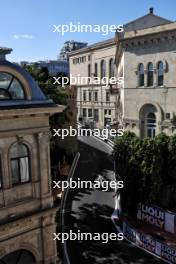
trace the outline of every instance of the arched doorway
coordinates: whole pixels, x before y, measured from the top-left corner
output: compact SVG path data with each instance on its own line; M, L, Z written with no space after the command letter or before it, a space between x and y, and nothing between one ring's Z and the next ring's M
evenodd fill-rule
M147 104L143 106L140 112L140 126L141 124L140 130L140 134L142 138L147 137L154 138L156 136L157 124L157 109L154 105L150 104Z
M26 250L17 250L19 251L15 251L5 256L1 259L0 260L0 264L32 264L36 263L35 259L32 253Z

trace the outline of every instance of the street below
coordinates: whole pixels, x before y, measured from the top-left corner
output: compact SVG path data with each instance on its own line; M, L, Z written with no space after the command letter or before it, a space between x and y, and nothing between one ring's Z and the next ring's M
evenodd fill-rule
M111 216L114 210L115 204L115 196L116 194L114 189L109 189L106 192L100 189L69 189L63 212L64 214L64 223L63 232L68 232L71 230L77 234L79 229L81 233L118 233L111 220ZM64 247L66 258L64 263L71 264L139 264L144 263L148 264L165 263L163 261L140 249L125 240L121 241L116 241L110 240L105 244L102 240L98 241L82 241L76 240L72 241L68 240L65 243ZM115 179L113 162L111 154L112 150L106 143L94 137L79 137L78 140L80 156L78 163L73 176L73 180L79 179L86 181L93 181L101 176L105 180L113 180Z

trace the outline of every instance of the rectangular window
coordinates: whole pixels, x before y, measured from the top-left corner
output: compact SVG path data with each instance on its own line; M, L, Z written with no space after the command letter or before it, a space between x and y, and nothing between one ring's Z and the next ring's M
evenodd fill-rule
M86 101L86 91L83 91L83 101Z
M29 175L29 169L28 171L29 166L28 161L28 157L23 157L25 158L20 158L19 163L20 161L20 167L21 183L29 182L28 181L30 180Z
M99 110L98 109L94 109L94 121L97 122L99 121Z
M109 102L110 100L110 92L108 92L110 91L106 92L106 102Z
M17 184L29 182L30 178L29 173L29 161L28 157L20 157L22 158L11 159L12 178L12 185L17 185Z
M89 91L89 101L92 101L92 93L93 92Z
M91 77L91 68L89 63L88 66L88 77Z
M95 91L94 94L94 101L97 102L98 100L98 91Z
M91 56L89 54L88 57L88 61L90 61Z
M88 117L92 117L92 109L88 109Z
M107 109L104 110L104 115L107 115Z
M81 109L83 110L83 117L87 117L87 109L85 108Z
M109 110L109 115L111 115L111 110Z
M98 64L96 62L94 66L95 67L94 70L94 77L97 77L98 75Z
M15 185L20 183L20 179L19 166L18 159L13 159L15 160L11 160L12 177L12 185Z

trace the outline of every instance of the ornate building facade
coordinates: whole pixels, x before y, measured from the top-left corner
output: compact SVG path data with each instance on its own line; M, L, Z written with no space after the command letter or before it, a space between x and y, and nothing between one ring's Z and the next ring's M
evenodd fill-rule
M56 263L57 257L56 245L52 235L55 231L55 216L57 208L53 207L53 200L51 192L51 184L49 150L49 115L63 111L63 107L55 105L52 101L47 99L40 89L28 73L18 65L9 62L5 60L5 55L12 51L9 49L0 48L0 263L7 264L12 264L16 263L21 264L41 263L52 264Z
M118 109L118 122L123 126L125 130L129 130L134 132L141 137L154 137L161 132L165 132L169 135L176 132L176 52L176 23L158 16L153 13L153 9L151 8L148 14L125 25L123 34L118 34L117 37L116 63L117 67L117 76L124 76L124 81L123 88L120 89L120 103Z
M76 78L76 83L73 84L77 86L77 119L83 123L88 122L93 123L95 127L103 128L106 124L113 123L117 118L116 108L117 100L117 96L111 92L109 85L102 81L101 83L102 78L107 78L107 80L115 76L115 67L114 60L115 58L116 44L114 39L110 39L105 41L99 42L84 48L71 52L69 57L70 71L70 77ZM101 81L99 83L95 81L91 83L88 78L94 78Z

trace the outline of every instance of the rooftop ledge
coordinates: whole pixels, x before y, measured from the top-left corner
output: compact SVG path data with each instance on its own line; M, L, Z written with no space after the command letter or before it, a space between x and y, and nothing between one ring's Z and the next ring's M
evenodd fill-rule
M174 23L170 23L157 26L150 28L143 29L139 30L135 30L127 32L126 31L124 35L121 39L120 37L120 40L133 38L142 36L156 34L161 32L161 33L163 32L172 31L176 30L176 22L172 22Z
M24 106L26 105L14 105L10 107L2 107L0 103L0 118L6 118L12 116L17 116L15 117L24 116L34 115L45 114L52 115L56 113L61 113L67 107L63 105L55 105L57 104L50 105L52 104L44 105L31 105L27 107Z

